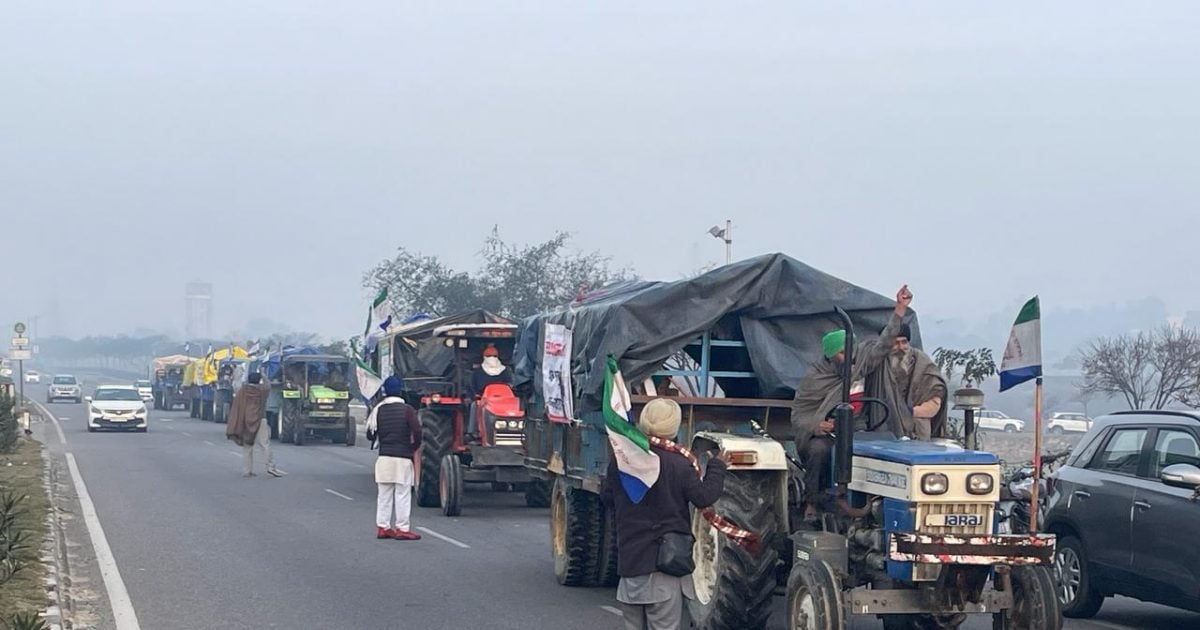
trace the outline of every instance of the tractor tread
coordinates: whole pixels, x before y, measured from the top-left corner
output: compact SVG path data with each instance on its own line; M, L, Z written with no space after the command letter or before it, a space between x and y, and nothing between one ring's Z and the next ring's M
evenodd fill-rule
M422 431L422 441L420 449L420 474L417 492L417 504L422 507L441 507L439 484L440 470L442 457L450 452L453 438L453 420L447 421L431 409L422 409L417 412Z

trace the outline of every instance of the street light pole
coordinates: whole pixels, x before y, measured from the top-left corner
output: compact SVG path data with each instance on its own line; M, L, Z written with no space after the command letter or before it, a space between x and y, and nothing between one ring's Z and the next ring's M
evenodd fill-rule
M732 237L731 233L732 227L732 221L727 219L724 234L724 239L726 247L726 265L731 264L732 260Z

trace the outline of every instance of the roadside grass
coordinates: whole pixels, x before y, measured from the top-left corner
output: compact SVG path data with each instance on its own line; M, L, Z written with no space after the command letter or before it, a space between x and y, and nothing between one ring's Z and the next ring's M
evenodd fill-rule
M20 612L38 613L45 609L49 603L45 585L46 569L40 559L42 548L48 536L47 518L49 503L43 483L43 463L41 443L26 437L20 437L16 451L10 454L0 454L0 490L28 497L19 504L20 514L17 519L17 527L26 537L26 546L19 558L27 565L9 581L0 586L0 608L5 618Z

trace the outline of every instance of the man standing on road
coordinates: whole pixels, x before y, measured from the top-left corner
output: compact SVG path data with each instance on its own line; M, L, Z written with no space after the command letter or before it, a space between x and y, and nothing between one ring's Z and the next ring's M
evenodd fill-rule
M422 537L410 530L411 494L415 476L413 457L419 451L422 440L422 429L414 409L402 399L403 382L393 374L383 382L384 398L372 408L367 418L366 436L374 448L378 443L379 453L375 467L375 476L378 488L377 509L377 539L418 540Z
M263 383L261 373L256 372L249 375L247 384L243 386L235 393L226 430L227 438L242 446L244 457L244 477L248 478L256 476L253 472L253 455L256 445L263 450L266 463L266 472L275 478L283 475L275 466L271 449L269 428L264 420L266 401L270 391L270 384Z
M659 459L660 475L639 503L634 503L622 488L615 456L611 458L601 491L602 500L609 509L614 509L617 537L619 583L616 597L621 604L626 630L676 630L681 627L684 598L695 599L692 575L671 575L660 570L658 559L664 535L672 534L690 535L691 530L689 503L700 509L712 506L722 495L728 455L724 453L710 459L704 477L700 477L687 456L673 450L652 446ZM681 421L681 410L676 402L668 398L657 398L646 404L639 417L638 427L645 435L670 440L676 439Z

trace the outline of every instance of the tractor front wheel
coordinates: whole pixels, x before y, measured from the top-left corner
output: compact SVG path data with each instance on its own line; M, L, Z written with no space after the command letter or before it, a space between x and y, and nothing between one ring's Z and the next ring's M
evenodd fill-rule
M442 458L449 453L453 438L453 422L447 422L437 413L429 409L422 409L417 413L422 429L422 441L420 451L420 471L417 492L417 502L420 507L440 507L439 481Z
M840 582L826 562L818 561L810 563L797 563L793 565L788 582L788 630L843 630L846 625L841 603L842 595Z
M1004 628L1008 630L1061 630L1063 615L1053 575L1049 568L1041 566L1017 566L1012 568L1011 579L1014 607L1007 612Z
M292 414L288 413L285 407L279 413L279 427L278 432L281 442L286 443L292 443L294 435L293 422Z
M439 497L443 514L451 517L461 515L461 504L463 492L463 477L461 460L453 453L444 456L440 464Z

